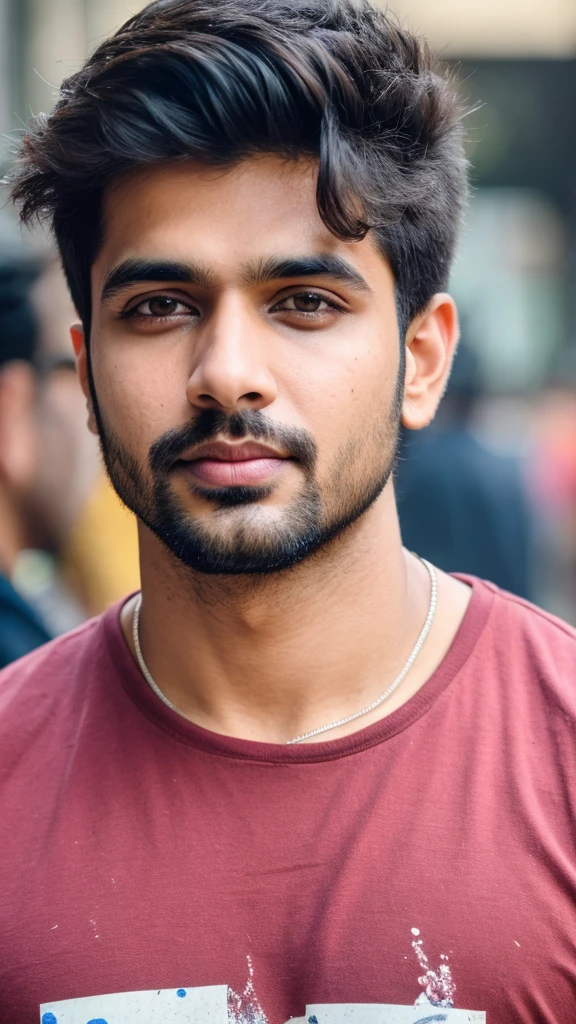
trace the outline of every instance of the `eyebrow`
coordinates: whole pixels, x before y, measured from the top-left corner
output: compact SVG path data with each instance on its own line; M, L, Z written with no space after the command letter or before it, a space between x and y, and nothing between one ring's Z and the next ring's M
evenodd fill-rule
M327 277L341 281L358 290L370 292L370 287L360 273L345 259L333 254L318 254L298 257L269 257L247 266L242 279L249 284L261 284L288 278ZM122 262L108 273L103 286L101 299L104 303L118 292L131 285L147 282L179 282L205 288L215 287L217 278L209 269L199 264L191 264L160 259L131 258Z
M288 278L300 278L326 276L346 283L356 289L368 292L372 291L368 284L359 272L345 259L333 254L317 254L291 258L269 257L249 266L244 276L244 280L252 284L266 283L274 280Z
M215 283L215 278L208 269L199 265L156 259L131 258L121 263L110 271L105 280L102 291L102 301L108 300L116 293L124 288L137 283L150 282L177 282L191 284L201 287L208 288L213 287Z

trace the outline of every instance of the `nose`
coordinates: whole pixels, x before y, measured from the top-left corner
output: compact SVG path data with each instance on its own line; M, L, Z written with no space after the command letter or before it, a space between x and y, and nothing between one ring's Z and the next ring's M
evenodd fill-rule
M257 315L240 296L229 296L221 301L196 336L193 367L187 385L187 397L190 404L199 410L216 409L230 413L245 409L260 410L271 404L277 396L277 383L269 365L270 353L270 338L265 326Z

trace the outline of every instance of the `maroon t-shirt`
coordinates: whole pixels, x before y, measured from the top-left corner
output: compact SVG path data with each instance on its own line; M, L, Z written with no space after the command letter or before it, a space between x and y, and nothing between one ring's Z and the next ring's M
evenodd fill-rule
M576 1019L576 634L570 627L488 584L477 581L466 617L444 662L414 697L383 720L340 740L288 747L227 738L196 727L171 711L151 692L134 664L119 629L118 607L21 660L0 674L0 1020L6 1024L70 1024L188 1020L202 1024L202 1015L178 1016L204 986L230 986L229 1020L246 1024L283 1024L292 1016L305 1021L487 1020L491 1024L565 1024ZM156 992L158 1015L129 1009L145 997L127 996L114 1017L109 1000L82 1002L85 996ZM160 1008L173 992L173 1016ZM450 1003L476 1013L463 1016L448 1009ZM205 1020L220 1021L217 1012L205 1010Z

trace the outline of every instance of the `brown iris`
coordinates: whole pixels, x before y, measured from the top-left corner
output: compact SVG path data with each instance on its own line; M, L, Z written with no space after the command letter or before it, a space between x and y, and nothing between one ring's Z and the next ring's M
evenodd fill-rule
M293 296L292 300L294 304L294 308L299 311L309 313L317 312L321 304L324 300L318 295L314 293L302 293Z

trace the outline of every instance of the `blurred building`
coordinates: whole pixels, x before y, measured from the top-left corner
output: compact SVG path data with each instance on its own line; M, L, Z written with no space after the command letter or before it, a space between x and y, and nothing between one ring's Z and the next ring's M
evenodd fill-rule
M550 0L545 6L536 0L473 0L437 0L431 5L428 0L397 0L389 6L413 27L429 39L433 48L449 56L494 57L568 58L576 55L576 7L572 0Z
M473 112L466 118L475 191L452 287L468 321L473 322L487 388L494 393L529 393L542 386L553 372L576 374L571 352L576 350L576 123L572 112L576 86L576 3L572 0L553 0L544 6L535 0L491 0L463 3L459 0L396 0L395 10L430 39L433 47L454 63L466 102Z

